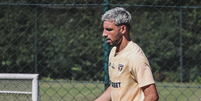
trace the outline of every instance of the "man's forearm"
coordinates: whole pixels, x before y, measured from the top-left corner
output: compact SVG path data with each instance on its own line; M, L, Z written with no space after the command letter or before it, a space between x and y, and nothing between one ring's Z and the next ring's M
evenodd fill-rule
M158 101L159 97L156 89L155 84L151 84L151 85L146 86L142 88L144 92L145 96L144 101Z
M111 87L110 86L105 90L107 91L104 91L102 95L95 100L93 101L111 101Z

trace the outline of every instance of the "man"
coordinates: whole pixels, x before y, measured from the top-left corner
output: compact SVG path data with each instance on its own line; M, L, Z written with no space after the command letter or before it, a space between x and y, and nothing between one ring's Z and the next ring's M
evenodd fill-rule
M111 83L110 85L104 93L98 98L94 101L149 101L155 101L159 99L157 92L149 63L144 53L140 47L135 43L132 41L129 35L130 28L131 17L130 13L123 8L119 7L117 7L105 12L106 13L102 16L103 26L104 30L102 36L106 38L107 39L107 43L114 47L112 49L109 56L109 75Z

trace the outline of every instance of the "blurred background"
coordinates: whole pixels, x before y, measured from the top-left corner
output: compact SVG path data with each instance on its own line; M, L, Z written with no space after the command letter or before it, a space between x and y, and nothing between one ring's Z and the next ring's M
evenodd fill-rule
M142 48L150 62L158 91L160 97L159 101L200 101L201 85L201 54L201 33L201 1L199 0L0 0L0 73L35 73L39 74L39 81L40 101L92 101L99 96L107 87L109 83L107 71L107 55L111 47L104 43L104 39L102 36L103 27L102 26L101 15L106 11L114 7L123 7L129 11L132 15L131 34L132 40L138 44Z

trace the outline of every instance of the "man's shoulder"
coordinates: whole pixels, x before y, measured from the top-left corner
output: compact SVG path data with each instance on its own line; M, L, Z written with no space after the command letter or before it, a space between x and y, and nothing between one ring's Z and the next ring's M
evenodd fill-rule
M128 50L126 51L134 54L143 52L140 46L134 42L132 41L130 42L129 42L128 46L126 50Z
M138 61L142 59L144 60L145 59L146 60L147 59L145 54L139 45L133 42L131 42L130 45L127 50L129 51L127 52L131 55L129 55L130 60L137 60Z

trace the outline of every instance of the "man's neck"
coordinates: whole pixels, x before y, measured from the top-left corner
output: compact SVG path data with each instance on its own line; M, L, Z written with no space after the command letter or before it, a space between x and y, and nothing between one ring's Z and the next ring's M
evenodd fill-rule
M117 47L116 52L117 53L124 49L131 40L128 40L124 42L122 41L123 42L119 45L115 47Z

